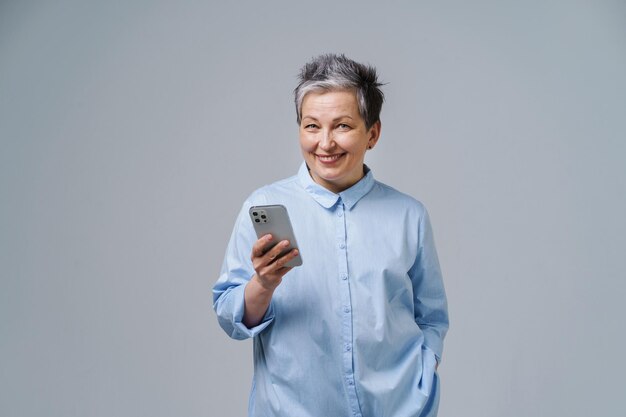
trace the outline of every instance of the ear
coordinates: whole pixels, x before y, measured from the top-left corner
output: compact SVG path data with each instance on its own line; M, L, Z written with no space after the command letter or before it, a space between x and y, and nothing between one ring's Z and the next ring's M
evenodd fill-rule
M367 147L368 149L372 149L376 144L379 138L380 138L381 130L381 124L380 120L375 123L372 126L368 132L368 138L369 136Z

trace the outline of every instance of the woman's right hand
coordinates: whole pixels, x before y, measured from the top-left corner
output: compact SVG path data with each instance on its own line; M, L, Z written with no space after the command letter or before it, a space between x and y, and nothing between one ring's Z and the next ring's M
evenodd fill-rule
M270 233L259 238L253 246L251 257L254 269L256 273L254 277L263 288L269 291L273 291L281 282L284 275L293 268L284 266L298 255L298 251L296 248L281 256L280 255L289 245L289 240L283 240L265 253L264 248L272 241L273 237Z
M296 248L281 256L279 256L282 251L290 245L286 239L280 242L267 252L263 250L273 238L270 234L261 237L253 246L251 257L254 268L256 272L246 287L244 293L244 309L243 324L249 328L256 326L261 322L270 304L274 290L281 282L284 275L292 269L284 265L299 254Z

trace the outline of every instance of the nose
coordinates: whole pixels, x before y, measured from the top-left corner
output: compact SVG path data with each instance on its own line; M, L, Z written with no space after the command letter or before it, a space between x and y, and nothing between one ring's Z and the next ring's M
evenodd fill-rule
M325 151L327 151L331 149L335 146L335 143L333 137L332 132L328 130L322 132L322 136L318 144L318 147Z

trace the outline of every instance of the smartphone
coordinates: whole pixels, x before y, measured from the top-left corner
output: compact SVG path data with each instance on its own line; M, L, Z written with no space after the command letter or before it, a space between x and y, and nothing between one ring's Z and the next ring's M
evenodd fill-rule
M267 234L272 234L273 238L264 249L265 251L269 250L278 243L284 240L288 240L291 244L279 254L279 258L293 249L298 249L296 240L286 207L282 205L263 205L259 206L254 206L249 209L249 213L258 239ZM299 252L297 256L285 264L284 266L293 267L302 265L302 259Z

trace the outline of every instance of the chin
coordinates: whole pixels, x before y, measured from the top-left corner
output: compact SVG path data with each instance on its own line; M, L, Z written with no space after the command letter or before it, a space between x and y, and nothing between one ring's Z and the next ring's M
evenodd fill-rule
M329 181L335 181L340 179L345 174L336 168L321 167L317 166L315 167L318 168L313 170L315 175L324 180Z

